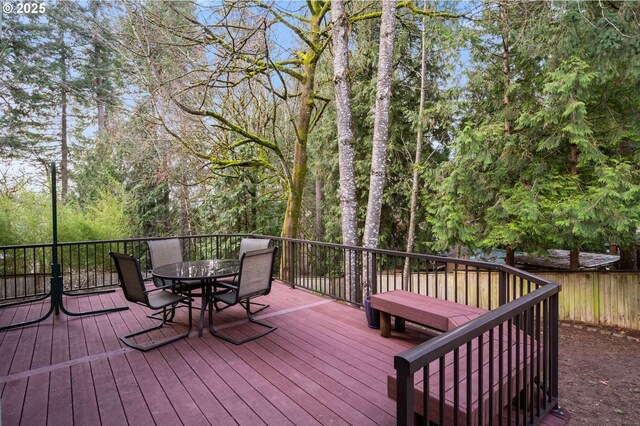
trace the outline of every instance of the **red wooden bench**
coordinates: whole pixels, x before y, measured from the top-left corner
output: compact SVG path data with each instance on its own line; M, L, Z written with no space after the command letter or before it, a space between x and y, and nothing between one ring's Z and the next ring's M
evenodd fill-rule
M401 290L396 290L371 296L371 306L380 311L381 325L381 335L388 338L391 333L391 316L395 316L395 330L401 332L405 330L405 320L410 321L442 331L447 331L465 323L487 312L487 310L427 296L417 294Z

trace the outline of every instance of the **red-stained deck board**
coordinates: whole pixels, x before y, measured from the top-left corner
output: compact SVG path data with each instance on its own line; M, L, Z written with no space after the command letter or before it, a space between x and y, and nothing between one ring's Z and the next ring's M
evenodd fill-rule
M207 377L200 377L195 368L194 363L202 362L202 360L197 360L199 356L191 346L187 344L165 346L160 350L175 374L180 376L181 380L189 384L187 391L202 413L209 422L220 424L234 424L233 419L226 410L225 407L216 397L220 392L218 386L213 384Z
M224 409L225 413L219 413L222 419L226 418L226 414L241 424L254 424L261 423L260 419L245 402L240 399L231 386L230 386L217 374L214 368L223 368L221 361L217 355L212 356L211 348L206 345L200 338L189 342L184 341L176 344L183 356L194 372L211 392L214 398ZM192 349L183 353L181 348L185 345Z
M337 359L321 359L327 358L326 354L322 357L312 356L301 351L297 351L295 356L299 357L300 361L315 368L307 371L307 376L313 378L315 374L321 373L324 377L315 380L324 387L328 389L335 389L334 393L339 392L345 396L345 402L349 402L356 407L360 405L353 393L354 389L362 391L363 385L367 384L355 379L343 370L336 367ZM292 344L303 350L305 344L301 341L297 340L293 334L288 336L282 334L279 336L269 336L271 339L258 343L268 351L278 350L284 350ZM376 411L376 415L383 417L387 415L384 412L384 405L388 403L388 399L384 395L381 387L379 392L369 392L370 398L361 404L373 404L376 406L371 412ZM290 353L287 355L283 354L285 361L295 355ZM280 347L272 347L268 345L269 340ZM238 337L245 337L245 336L238 333ZM357 371L354 368L350 371Z
M100 418L94 385L94 381L89 363L75 365L70 368L72 385L71 389L72 397L72 405L73 419L75 424L100 424ZM60 418L50 418L51 424L65 424ZM56 391L59 395L62 390L54 384L51 384L56 387Z
M334 384L325 376L314 368L301 361L296 362L287 351L283 350L281 346L272 342L265 346L266 350L264 357L265 361L270 363L275 368L287 375L296 385L309 394L320 403L331 409L344 421L351 424L363 424L371 421L360 412L355 410L343 399L343 393L330 385ZM263 341L257 344L265 344Z
M28 379L24 378L6 383L3 392L1 401L2 403L2 424L19 424L22 414L25 395L27 388Z
M228 386L236 395L237 403L243 402L243 407L235 407L236 411L243 410L242 416L248 419L242 423L249 424L254 420L249 415L253 410L258 418L267 419L272 422L281 421L288 423L285 416L281 413L261 394L255 391L248 379L234 369L232 365L236 360L237 356L233 352L222 355L219 349L228 343L224 342L222 345L212 344L208 342L194 342L194 348L205 357L209 364L224 383L224 386Z
M43 374L34 376L28 379L22 418L21 423L31 425L46 424L47 412L49 385L49 374Z
M333 379L345 383L356 383L351 388L355 388L364 385L376 390L384 394L384 378L389 369L388 364L383 367L374 365L376 360L367 361L357 349L351 348L343 344L336 344L333 351L329 353L323 352L321 348L313 345L313 337L318 337L316 333L312 338L304 335L304 330L297 330L289 323L282 323L281 327L289 327L291 335L280 334L281 337L285 338L299 349L297 355L304 361L312 365L316 365Z
M30 326L19 329L10 330L7 332L16 333L19 337L16 342L15 350L8 370L9 374L15 373L21 371L27 370L30 368L31 362L36 344L37 333L39 327ZM28 309L28 314L27 315L29 319L38 317L42 310L42 303L36 303L28 307L22 306L18 308L19 310ZM0 368L0 370L5 370L5 368Z
M180 379L180 376L175 373L163 355L161 351L154 350L145 353L144 355L150 365L153 365L153 373L169 399L174 403L183 409L175 411L183 424L201 424L205 422L205 418L199 408L197 403L192 398L190 393Z
M177 424L180 422L177 414L163 388L155 376L151 366L148 363L144 354L137 351L132 351L126 354L130 368L145 399L150 413L157 424Z
M237 362L237 370L246 377L256 390L266 397L295 424L303 424L307 425L320 424L315 418L329 418L333 414L328 408L321 404L297 386L285 375L264 360L269 355L261 345L255 344L250 347L237 347L235 352L244 363Z
M103 424L126 424L126 416L124 412L124 408L121 402L110 366L109 362L106 358L90 362L92 375L94 379L95 393L98 405L101 420Z
M298 346L300 336L284 333L273 337L260 343L266 346L269 340L278 345L278 347L266 347L276 353L282 352L284 359L291 360L292 364L312 380L339 397L346 403L352 406L354 410L360 410L360 412L376 422L384 421L389 415L388 408L384 405L389 402L384 396L384 394L369 390L364 392L369 396L362 399L363 388L365 384L340 370L329 360L325 360L326 357L303 357L304 352L299 351L293 352L289 349ZM303 371L305 365L312 368ZM379 374L376 369L374 374Z
M284 333L275 332L262 339L250 343L244 346L260 345L265 347L264 360L269 363L276 369L284 374L306 392L320 403L337 411L336 408L342 407L346 408L340 411L343 420L350 423L359 422L369 422L372 421L354 411L340 398L335 393L344 394L347 389L334 390L338 384L325 374L328 365L322 365L321 370L304 362L304 353L297 349L297 344L288 339L295 338L292 334L288 336ZM283 362L282 359L289 359L289 362ZM316 362L321 360L313 358ZM293 361L299 358L299 362ZM241 337L238 333L237 337Z
M71 373L69 367L50 372L49 383L49 396L47 414L47 419L60 419L50 423L62 423L65 419L68 421L73 418L73 405L71 390Z
M114 377L115 383L124 411L126 417L129 424L140 425L149 424L153 422L152 417L147 406L147 404L134 375L130 367L126 356L122 355L118 356L114 356L109 359L109 363Z
M313 418L281 389L273 383L270 379L280 383L281 375L277 374L268 363L264 361L265 353L260 346L256 345L247 345L233 348L227 345L221 345L216 348L217 352L224 358L229 360L229 367L232 368L245 378L249 384L267 400L293 424L311 424L315 423ZM290 386L288 390L294 390Z

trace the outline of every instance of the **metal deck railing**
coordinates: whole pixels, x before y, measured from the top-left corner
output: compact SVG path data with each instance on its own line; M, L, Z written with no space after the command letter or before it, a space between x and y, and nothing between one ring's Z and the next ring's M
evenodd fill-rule
M236 257L242 237L269 238L279 247L277 277L286 283L359 306L367 295L399 289L487 309L488 313L464 325L399 354L394 358L397 375L398 424L413 424L415 407L421 405L425 419L442 425L453 419L455 424L513 424L536 424L558 404L558 284L505 265L436 256L267 236L239 234L180 236L186 260ZM57 246L65 292L81 292L117 286L115 269L108 255L109 251L130 253L138 258L143 269L150 269L147 241L155 238L139 238L119 240L61 243ZM45 297L50 290L52 244L0 247L0 304L13 304ZM414 401L414 381L416 376L421 377L426 390L434 379L441 384L436 394L425 391L423 401ZM476 411L461 411L461 402L488 393L488 405L482 403ZM460 356L475 349L482 348L476 358ZM461 370L474 380L459 381ZM445 383L454 383L452 388L446 388Z

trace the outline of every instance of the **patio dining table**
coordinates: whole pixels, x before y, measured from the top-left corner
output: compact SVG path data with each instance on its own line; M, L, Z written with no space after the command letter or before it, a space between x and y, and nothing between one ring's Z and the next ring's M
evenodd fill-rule
M187 282L200 281L202 288L202 300L198 325L198 335L202 337L203 331L205 310L209 307L209 316L212 316L211 302L214 292L214 288L230 289L235 288L230 284L218 281L221 278L231 277L238 274L240 263L238 259L213 259L209 260L204 260L181 262L164 265L153 269L151 275L162 280L174 282Z

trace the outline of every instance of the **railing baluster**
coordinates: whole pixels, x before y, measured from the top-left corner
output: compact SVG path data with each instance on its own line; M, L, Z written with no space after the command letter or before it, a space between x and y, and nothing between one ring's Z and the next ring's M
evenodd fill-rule
M550 382L551 390L551 397L553 401L557 401L558 397L558 341L559 337L558 334L558 294L556 293L549 299L550 305L550 345L551 361L550 365L551 383Z
M446 370L445 361L445 357L444 355L439 358L439 420L438 425L445 425L445 397L446 379L445 374Z
M448 263L445 263L444 274L444 300L448 300L448 265L449 267Z
M483 357L484 347L484 343L483 334L480 334L477 339L478 341L478 424L485 424L483 413L483 379L484 361Z
M529 364L528 355L528 336L528 326L529 320L528 315L528 311L522 312L522 318L523 322L522 326L523 346L523 361L524 367L522 373L522 399L521 397L523 405L522 410L522 424L525 425L527 421L527 412L528 408L527 404L528 400L527 391L528 386L527 379L527 373Z
M498 422L500 426L502 426L504 413L503 412L503 408L505 404L504 397L503 381L504 379L504 323L499 323L499 344L498 353L499 351L498 380L498 397L499 401L498 406Z
M476 305L477 307L481 307L480 298L480 270L476 275ZM491 277L489 272L487 269L487 279L489 283L491 279Z
M521 343L520 339L522 331L522 316L519 312L517 316L517 321L515 341L516 355L515 364L516 368L515 375L516 409L516 414L515 418L516 422L516 426L520 425L520 411L521 401L520 394L521 390L520 385L520 365Z
M454 288L454 302L457 303L458 303L458 263L454 264L454 284L453 282Z
M489 424L493 424L494 412L494 330L493 328L489 330L489 352L488 356L489 370L488 386L489 396L489 408L488 412Z
M507 323L507 338L508 346L507 351L508 355L507 362L507 400L508 404L507 417L507 424L510 425L512 424L512 401L513 397L512 390L512 379L513 373L512 358L513 354L512 333L514 327L512 318L510 318Z
M466 424L471 426L472 422L472 414L473 400L472 396L473 384L472 375L473 377L472 365L473 351L472 344L471 340L466 343L466 379L467 383L466 392Z
M460 388L459 384L460 380L459 373L459 349L460 348L456 347L453 352L453 379L454 393L453 420L453 424L456 425L459 423L459 411L460 407L459 398L459 394Z
M550 387L549 369L548 367L551 356L549 349L549 340L550 336L549 329L549 303L547 299L543 303L543 352L544 356L543 361L543 378L545 396L543 400L543 409L547 410L547 402L551 402Z
M423 406L423 422L426 426L430 425L429 417L430 417L429 401L430 387L430 364L426 364L423 370L423 398L422 402Z
M529 380L529 400L528 409L530 413L530 418L531 424L533 424L534 410L534 367L535 367L534 363L536 359L534 351L535 346L534 343L534 323L535 319L534 314L534 309L533 307L528 311L529 319L528 324L530 344L529 347L530 351L529 356L530 363Z

